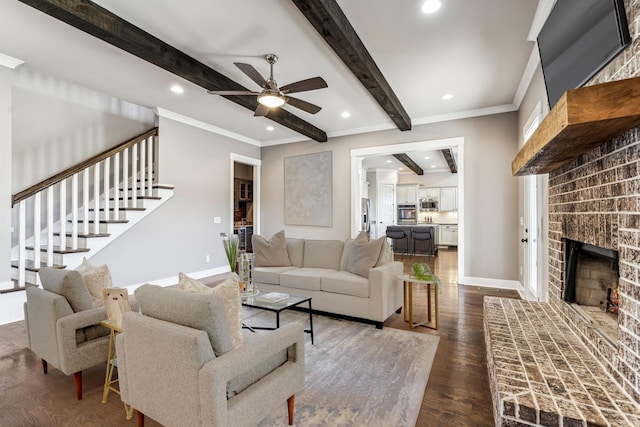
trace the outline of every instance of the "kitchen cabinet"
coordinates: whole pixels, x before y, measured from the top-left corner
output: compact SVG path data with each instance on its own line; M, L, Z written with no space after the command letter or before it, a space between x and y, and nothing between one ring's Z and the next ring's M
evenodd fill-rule
M457 211L457 187L442 187L440 190L440 196L439 211Z
M252 182L250 181L241 180L237 179L235 183L236 187L236 196L238 201L253 201L252 186Z
M439 225L439 244L447 246L458 246L458 225Z
M430 199L439 200L440 196L440 188L438 187L425 187L419 189L419 199Z
M417 185L413 184L412 185L408 185L402 184L404 185L397 185L396 190L396 205L405 204L416 204L417 200Z

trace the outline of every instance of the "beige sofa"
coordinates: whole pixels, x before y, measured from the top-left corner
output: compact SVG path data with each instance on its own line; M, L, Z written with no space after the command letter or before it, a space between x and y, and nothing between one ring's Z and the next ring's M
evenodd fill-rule
M314 240L286 238L286 257L282 257L281 262L263 262L261 252L267 251L274 252L278 250L265 245L263 237L254 235L252 241L255 255L253 274L253 279L260 291L277 292L312 297L312 306L314 310L367 321L382 329L383 322L403 305L403 296L402 287L398 280L403 271L403 263L393 261L393 257L386 239L370 242L360 236L356 239L348 239L344 242L337 240ZM370 268L363 261L363 252L368 252ZM370 256L377 246L378 253L373 260ZM267 244L273 244L277 234Z

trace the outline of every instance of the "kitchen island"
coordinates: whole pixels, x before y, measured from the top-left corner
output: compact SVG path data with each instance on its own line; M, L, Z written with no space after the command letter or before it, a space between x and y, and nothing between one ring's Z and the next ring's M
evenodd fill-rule
M397 231L402 230L406 234L407 238L403 239L394 239L392 242L393 252L398 254L407 253L417 255L423 255L434 256L437 254L439 242L438 224L420 224L418 225L404 225L388 226L387 231ZM414 234L417 236L421 232L426 232L430 232L432 240L422 240L414 239Z

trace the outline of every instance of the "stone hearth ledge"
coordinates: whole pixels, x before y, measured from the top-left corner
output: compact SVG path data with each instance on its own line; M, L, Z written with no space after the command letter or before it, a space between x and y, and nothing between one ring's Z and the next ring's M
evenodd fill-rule
M508 298L484 297L484 328L490 384L494 408L495 425L500 427L523 426L622 426L635 427L640 426L640 407L622 389L548 303L532 302Z

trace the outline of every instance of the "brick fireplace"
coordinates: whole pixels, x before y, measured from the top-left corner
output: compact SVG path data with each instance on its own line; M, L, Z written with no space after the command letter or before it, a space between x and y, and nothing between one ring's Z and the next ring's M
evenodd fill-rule
M619 383L636 401L640 402L640 209L640 129L636 128L577 158L549 175L549 301ZM618 252L619 260L617 339L609 340L599 331L593 327L591 321L580 312L562 299L565 286L565 238Z

